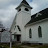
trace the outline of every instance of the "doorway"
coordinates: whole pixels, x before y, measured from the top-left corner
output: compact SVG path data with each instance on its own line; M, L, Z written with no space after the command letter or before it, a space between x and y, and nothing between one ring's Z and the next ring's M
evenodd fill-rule
M17 35L16 38L17 36L17 42L20 42L21 40L21 35Z

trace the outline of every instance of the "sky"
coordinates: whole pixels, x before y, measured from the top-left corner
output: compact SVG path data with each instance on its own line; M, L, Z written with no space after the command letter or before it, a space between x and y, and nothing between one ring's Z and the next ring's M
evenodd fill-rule
M22 0L0 0L0 20L6 28L10 28L14 18L17 12L18 11L14 9L20 4ZM32 8L31 13L32 15L46 8L48 8L48 0L26 0L30 5L33 9Z

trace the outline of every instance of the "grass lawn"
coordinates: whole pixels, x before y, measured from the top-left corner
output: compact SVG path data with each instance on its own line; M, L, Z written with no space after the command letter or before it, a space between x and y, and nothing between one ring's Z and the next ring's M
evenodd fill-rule
M31 47L43 48L48 48L48 45L31 45Z
M5 44L3 44L1 45L0 43L0 48L10 48L10 46ZM24 48L20 46L22 45L12 45L12 48Z
M40 46L38 47L40 48L48 48L48 46L44 45Z
M24 46L33 47L37 48L35 47L40 48L48 48L48 45L12 45L12 48L24 48L20 46ZM10 46L5 44L1 45L0 44L0 48L1 48L1 46L4 48L10 48Z

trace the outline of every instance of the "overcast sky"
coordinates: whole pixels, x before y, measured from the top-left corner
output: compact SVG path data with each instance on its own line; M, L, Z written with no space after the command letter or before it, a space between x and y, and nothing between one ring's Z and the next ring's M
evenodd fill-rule
M3 25L8 28L10 28L11 25L16 13L18 12L14 9L20 4L20 2L23 0L0 0L0 21L2 21ZM31 5L29 6L33 7L31 14L33 15L34 14L37 12L38 12L46 8L48 8L48 0L27 0L27 2Z

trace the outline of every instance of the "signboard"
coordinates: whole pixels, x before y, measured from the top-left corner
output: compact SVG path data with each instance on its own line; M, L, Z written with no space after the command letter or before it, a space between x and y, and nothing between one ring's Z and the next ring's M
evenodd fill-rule
M1 42L4 43L9 43L10 41L10 32L5 31L1 33Z

